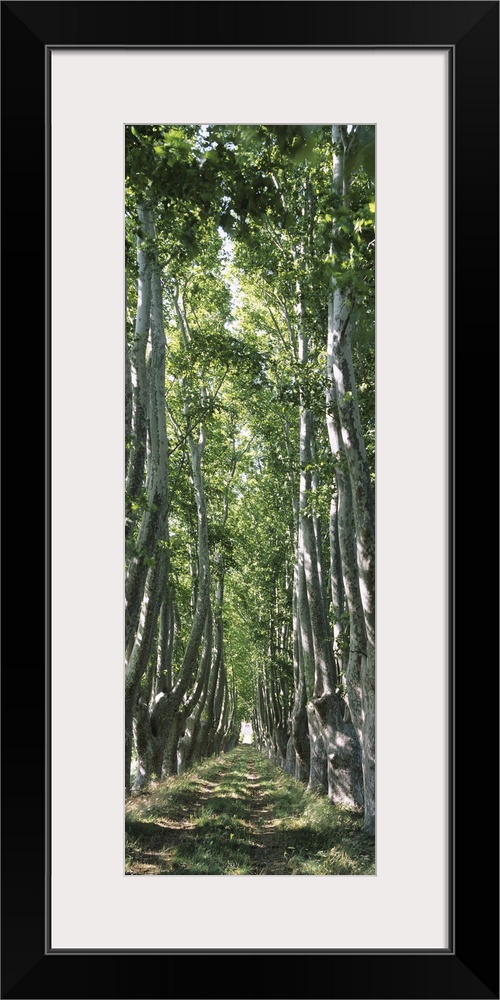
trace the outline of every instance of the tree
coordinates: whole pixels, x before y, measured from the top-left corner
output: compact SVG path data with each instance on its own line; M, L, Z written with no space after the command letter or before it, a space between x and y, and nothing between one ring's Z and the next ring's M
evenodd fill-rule
M319 477L313 475L315 444L315 416L312 403L317 379L318 330L324 314L326 300L323 264L326 247L325 208L328 186L324 162L318 154L326 145L325 131L320 129L314 147L304 149L304 138L299 130L289 130L284 134L270 129L259 157L273 177L281 211L245 221L239 260L253 273L258 273L271 321L283 345L288 340L291 361L296 373L296 403L299 422L299 454L300 470L299 493L295 500L296 541L295 610L295 696L292 723L297 775L303 778L309 769L309 786L327 790L333 802L361 803L362 795L357 736L346 720L336 680L332 645L329 630L319 515L314 506ZM285 337L280 329L280 319L286 332ZM254 229L260 234L257 242Z
M140 126L127 129L127 341L126 345L127 563L127 774L134 731L138 786L150 776L173 773L235 741L239 720L253 716L257 744L277 763L335 801L365 806L366 829L374 828L374 519L373 496L373 179L370 172L370 130L364 127L232 126Z
M359 221L360 197L353 180L353 163L367 137L363 130L333 125L332 134L334 149L333 191L336 218L333 229L334 263L329 296L327 382L327 421L332 452L336 461L336 471L338 514L333 513L331 562L341 563L349 613L349 651L346 680L350 710L362 749L364 790L365 830L374 832L375 816L375 514L373 490L361 422L354 368L352 343L357 321L366 306L366 284L360 282L358 270L352 266L355 233L368 229L370 237L373 226ZM366 176L364 202L371 186ZM346 235L350 253L346 255Z

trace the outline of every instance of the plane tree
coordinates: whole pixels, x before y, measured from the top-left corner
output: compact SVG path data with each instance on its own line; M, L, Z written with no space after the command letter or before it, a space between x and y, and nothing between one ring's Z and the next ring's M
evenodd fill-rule
M125 401L126 455L126 768L129 775L133 743L137 760L136 783L181 769L235 741L240 720L252 716L258 745L284 768L337 802L364 806L366 830L374 830L374 226L373 129L363 126L140 126L127 129L127 307Z

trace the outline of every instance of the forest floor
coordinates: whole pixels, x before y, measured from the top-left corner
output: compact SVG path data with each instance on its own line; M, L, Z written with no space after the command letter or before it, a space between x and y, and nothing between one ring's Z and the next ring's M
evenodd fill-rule
M273 764L252 746L240 745L231 752L209 759L183 775L150 784L144 794L130 796L126 802L126 875L371 875L375 873L375 847L373 839L362 832L362 816L359 812L331 804L326 797L317 795Z

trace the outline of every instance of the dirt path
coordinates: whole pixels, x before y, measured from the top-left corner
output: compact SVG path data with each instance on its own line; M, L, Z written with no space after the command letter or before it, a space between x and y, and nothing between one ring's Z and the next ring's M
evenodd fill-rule
M354 837L354 846L358 851L360 818L336 812L328 802L309 798L304 786L285 774L250 746L241 745L232 752L204 762L186 774L154 785L148 794L130 798L126 805L126 873L132 875L149 874L216 874L277 875L304 874L357 874L358 858L354 863L341 842L342 837ZM312 801L319 812L317 821L307 816L307 807ZM370 859L370 850L363 857L364 872Z
M244 801L247 812L246 825L251 837L249 845L253 874L290 874L283 856L283 838L278 830L272 803L263 787L265 783L257 767L254 757L249 756L246 778L247 782L247 790L244 794Z

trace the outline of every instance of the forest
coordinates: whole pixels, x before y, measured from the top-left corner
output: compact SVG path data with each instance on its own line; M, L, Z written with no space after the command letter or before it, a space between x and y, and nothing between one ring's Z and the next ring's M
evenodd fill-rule
M137 801L152 788L178 788L195 767L210 768L210 760L249 761L251 779L259 757L304 793L321 798L321 822L339 826L339 816L356 816L365 839L375 834L375 128L371 125L128 125L125 130L125 773L126 799ZM242 725L252 723L253 747L241 746Z

